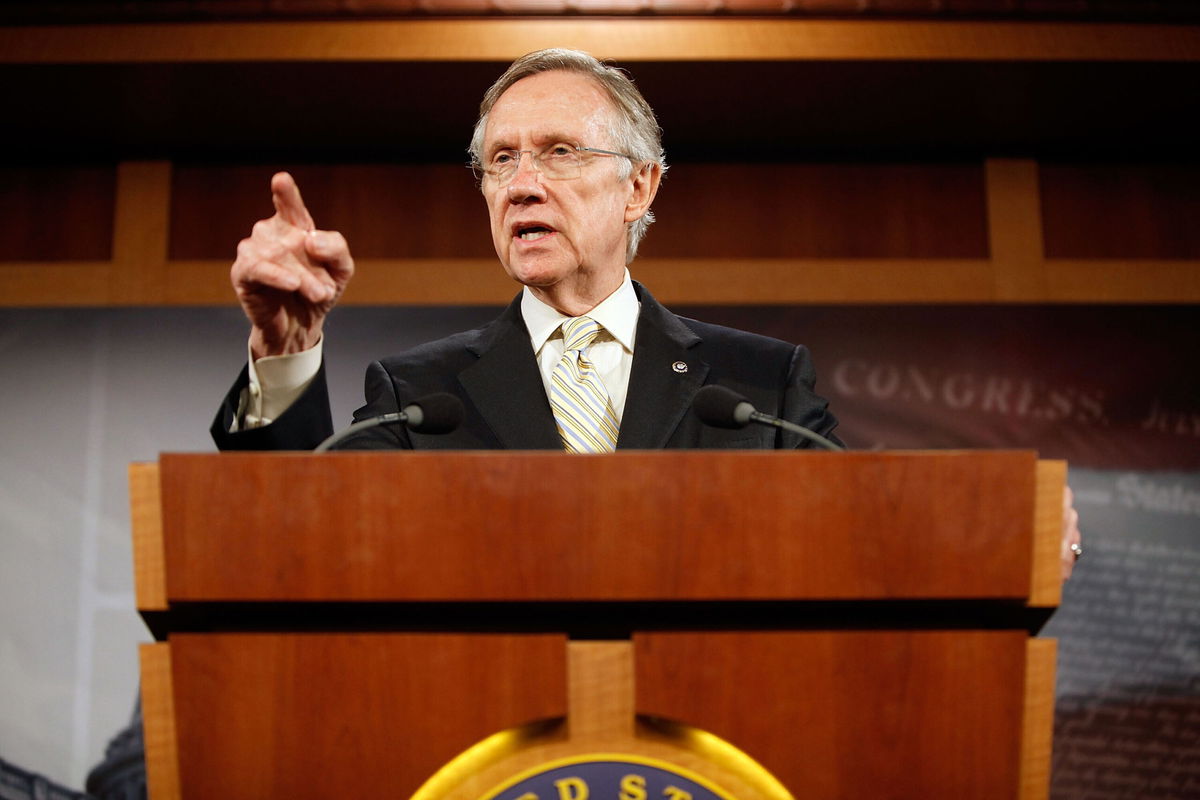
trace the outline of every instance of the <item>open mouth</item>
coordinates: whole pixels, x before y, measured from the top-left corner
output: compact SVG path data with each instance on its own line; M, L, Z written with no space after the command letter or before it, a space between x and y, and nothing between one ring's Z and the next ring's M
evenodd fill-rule
M555 233L553 229L543 225L536 224L525 225L517 226L514 231L514 236L523 241L535 241Z

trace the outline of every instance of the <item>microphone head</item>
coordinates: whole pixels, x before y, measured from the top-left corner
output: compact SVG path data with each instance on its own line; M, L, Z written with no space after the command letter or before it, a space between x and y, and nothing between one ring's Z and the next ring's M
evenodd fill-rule
M407 428L413 432L432 434L443 434L451 432L458 428L464 418L464 406L457 396L443 392L438 392L419 398L403 408L403 413L407 416Z
M696 394L693 401L693 409L696 414L705 424L716 427L732 429L740 429L748 424L755 409L745 397L725 387L715 384L702 387Z

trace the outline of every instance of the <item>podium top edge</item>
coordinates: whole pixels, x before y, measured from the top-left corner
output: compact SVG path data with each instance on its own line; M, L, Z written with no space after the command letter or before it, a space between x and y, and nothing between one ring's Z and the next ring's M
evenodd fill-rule
M880 458L889 459L1023 457L1039 460L1038 451L1030 449L974 449L868 450L836 452L817 450L713 450L709 449L671 450L656 449L638 450L632 449L603 454L568 454L563 452L543 450L396 450L341 450L318 454L307 451L236 451L214 452L192 451L166 451L159 454L158 460L220 458L285 458L322 457L343 458L350 457L385 458L444 458L448 457L470 459L537 458L593 458L616 459L633 457L640 458L690 458L695 459L736 458L808 458L812 457L865 459ZM132 461L134 465L154 461Z

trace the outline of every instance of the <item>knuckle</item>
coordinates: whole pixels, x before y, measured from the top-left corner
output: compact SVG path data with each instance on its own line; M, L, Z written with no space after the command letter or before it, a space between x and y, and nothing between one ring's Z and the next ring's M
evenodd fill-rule
M263 248L259 253L260 260L269 261L281 265L285 263L290 253L287 247L281 243L277 242Z
M258 262L245 262L239 269L235 264L235 268L231 273L231 278L235 286L240 287L250 286L259 282L260 276L260 272L258 268Z
M298 228L293 228L284 233L279 242L284 250L295 252L303 250L306 234Z
M332 232L318 231L312 231L307 236L305 242L306 248L311 252L325 256L329 256L336 252L337 245Z

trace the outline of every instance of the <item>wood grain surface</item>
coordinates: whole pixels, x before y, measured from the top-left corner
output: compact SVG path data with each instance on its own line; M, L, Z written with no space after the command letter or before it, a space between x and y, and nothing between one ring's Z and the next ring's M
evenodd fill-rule
M1189 302L1200 298L1194 199L1185 192L1195 168L1186 164L1043 165L1023 158L951 164L706 164L673 172L657 203L660 219L636 263L635 274L669 304L937 303L1022 302ZM0 249L0 305L25 306L232 304L228 275L235 245L271 208L264 185L277 165L123 162L117 169L50 166L4 168L0 177L0 228L8 235ZM505 304L518 288L494 259L482 204L464 167L452 164L292 164L321 226L341 229L349 236L358 262L357 276L343 300L346 305L411 304ZM448 207L462 209L456 216L430 211ZM71 238L54 234L70 227Z
M160 462L170 600L618 600L1026 598L1030 587L1036 458L1032 452L945 452L923 453L628 452L596 457L541 453L476 453L165 454Z
M185 798L255 798L408 797L444 763L485 736L529 722L566 715L566 640L564 636L430 635L216 635L173 635L170 646L176 699L181 784Z
M1063 583L1061 556L1063 529L1062 498L1067 482L1067 462L1060 460L1040 460L1037 465L1037 494L1035 502L1033 557L1029 602L1030 606L1055 607L1060 603Z
M142 723L145 751L147 790L152 800L177 800L182 797L179 775L179 758L170 646L165 643L144 643L139 646L140 663Z
M113 236L112 231L116 189L116 170L113 164L81 165L16 165L0 164L0 262L43 261L107 261L112 256Z
M1047 161L1040 166L1040 189L1044 220L1046 255L1058 259L1119 259L1156 260L1200 258L1200 228L1194 223L1200 214L1200 201L1195 188L1200 179L1200 164L1183 161L1160 163L1068 163Z
M992 260L1005 265L1004 270L997 270L995 290L997 299L1010 301L1035 299L1045 294L1045 272L1042 248L1041 212L1038 202L1038 167L1035 161L1024 159L989 159L987 163L987 202L988 236Z
M166 576L158 463L131 463L128 470L134 578L136 605L139 610L159 611L167 609Z
M1032 638L1027 641L1027 655L1025 675L1019 800L1046 800L1050 795L1054 724L1057 639Z
M110 298L115 305L152 303L163 296L168 279L167 265L171 167L169 161L128 161L118 164L118 182L113 228L113 269L110 281Z
M239 240L250 235L252 224L274 214L269 186L272 173L286 169L294 176L318 228L339 230L349 241L356 259L486 258L495 263L485 204L466 161L465 142L469 132L464 130L464 153L459 164L265 164L261 165L177 164L171 190L170 255L171 260L230 259Z
M658 219L641 252L648 258L884 258L967 259L988 257L984 178L981 162L905 164L869 163L722 163L688 164L669 175L654 205Z
M747 19L563 19L437 19L406 21L261 22L123 25L106 25L102 36L88 26L30 26L0 29L0 63L69 63L323 60L508 61L533 50L555 46L581 49L621 60L657 59L728 60L746 59L879 60L1094 60L1183 61L1200 59L1200 33L1195 26L1009 22L943 22Z
M637 706L639 713L671 718L695 725L737 744L779 778L796 798L1015 798L1018 787L1026 642L1022 632L860 632L700 633L653 633L635 635Z
M945 164L807 163L707 163L674 170L654 203L658 220L641 253L648 259L879 258L971 259L988 257L983 164L978 161ZM249 234L252 223L273 213L268 186L272 172L286 168L295 176L318 227L339 229L352 245L356 259L494 258L485 205L464 155L459 164L176 164L171 192L170 257L173 261L230 257L234 244Z

